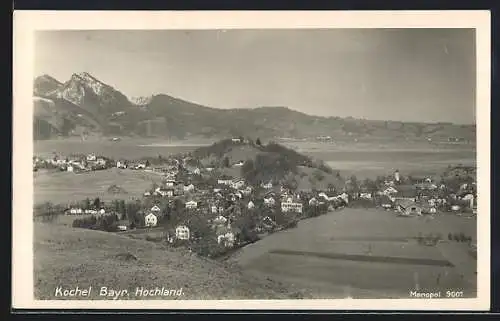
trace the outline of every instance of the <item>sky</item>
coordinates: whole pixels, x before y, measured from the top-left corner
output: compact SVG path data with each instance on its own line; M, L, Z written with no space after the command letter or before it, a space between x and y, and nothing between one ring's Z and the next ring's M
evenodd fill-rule
M468 124L475 122L475 34L473 29L354 29L260 30L132 30L38 31L35 37L35 76L47 74L65 83L73 73L86 72L119 90L129 97L146 96L163 93L214 108L251 108L263 106L283 106L312 115L423 122L450 122Z

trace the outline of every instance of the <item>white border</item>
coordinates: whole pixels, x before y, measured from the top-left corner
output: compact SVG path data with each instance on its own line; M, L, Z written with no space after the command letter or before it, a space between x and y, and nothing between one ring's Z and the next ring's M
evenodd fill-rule
M136 12L100 11L14 11L13 100L13 141L13 215L12 300L14 308L42 308L131 309L256 309L369 310L488 310L490 303L490 91L490 11L320 11L261 12L257 11L219 12L196 11L186 12L164 11ZM33 46L33 30L74 29L233 29L294 28L425 28L476 28L477 52L477 159L479 196L478 209L478 261L478 297L474 299L440 299L430 300L410 299L302 300L186 301L38 301L33 298L33 248L32 217L33 187L31 158L33 149L32 132L32 116Z

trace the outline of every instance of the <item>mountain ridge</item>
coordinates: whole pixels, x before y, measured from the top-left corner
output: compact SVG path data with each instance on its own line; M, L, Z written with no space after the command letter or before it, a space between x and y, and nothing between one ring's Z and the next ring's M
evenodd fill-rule
M415 138L445 139L449 137L459 137L468 141L475 141L475 125L461 125L441 122L429 123L357 119L350 117L344 118L333 116L328 117L311 115L282 106L261 106L254 108L245 108L221 109L209 107L162 93L144 97L129 98L120 91L85 72L73 73L69 80L63 83L48 75L42 75L34 79L33 96L51 100L57 105L64 104L74 110L82 109L91 115L95 121L92 126L84 122L77 125L86 130L106 136L113 135L148 137L174 137L180 139L192 137L221 138L232 136L257 136L266 138L279 137L308 138L321 136L386 137L393 139ZM70 112L71 117L54 114L52 118L64 117L58 123L67 122L71 123L70 130L65 132L49 124L53 132L45 135L35 135L35 140L44 137L51 137L55 134L65 136L74 134L75 122L74 112ZM52 110L66 110L60 106Z

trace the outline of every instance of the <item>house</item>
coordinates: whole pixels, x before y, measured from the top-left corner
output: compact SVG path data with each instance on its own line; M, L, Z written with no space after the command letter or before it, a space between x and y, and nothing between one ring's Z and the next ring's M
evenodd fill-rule
M117 227L118 231L125 231L127 230L127 226L123 225L118 225Z
M269 182L264 184L264 183L261 185L263 188L268 189L272 189L273 187L273 185L271 181Z
M201 174L201 170L200 169L196 167L197 168L195 168L190 172L195 175L199 175Z
M151 193L148 191L147 191L142 195L144 196L148 197L146 196L151 196Z
M243 198L243 194L239 191L235 192L234 194L237 198L242 199Z
M322 192L318 194L319 199L320 198L322 198L326 201L329 201L330 199L329 195L328 197L326 193Z
M79 215L83 214L83 210L80 208L71 208L68 213L72 215Z
M155 195L159 195L163 197L173 197L174 195L174 189L172 188L164 188L158 187L155 191Z
M421 215L422 213L422 206L421 206L415 202L405 200L403 201L399 201L396 203L397 209L402 215L406 216L417 215Z
M286 201L281 203L281 209L283 213L289 212L302 213L303 205L302 203L294 201L291 197L286 200Z
M252 192L252 187L248 186L246 187L242 190L241 191L243 194L247 196L251 194Z
M217 182L220 185L225 185L230 186L233 180L232 178L219 178Z
M241 143L242 141L242 139L240 138L233 138L230 140L234 143Z
M271 207L275 205L276 202L275 202L274 198L269 196L269 197L264 198L264 204Z
M184 193L185 192L190 192L194 191L195 188L193 184L191 184L183 186Z
M255 203L254 205L253 201L249 201L247 205L248 210L249 209L251 209L255 208Z
M318 206L319 204L318 200L314 197L310 199L308 203L311 206Z
M102 158L104 157L99 157L97 158L96 159L96 163L101 166L105 166L107 162L106 159Z
M212 205L211 208L211 213L216 214L218 213L218 207L216 205Z
M235 234L232 230L230 226L220 226L216 229L216 233L217 239L218 244L221 244L226 247L233 247L236 239Z
M241 160L238 162L233 164L232 166L235 167L239 167L243 166L245 162Z
M384 189L382 193L385 195L393 195L397 194L398 190L391 186L387 187L389 188Z
M68 165L66 169L68 173L69 172L73 172L74 170L74 169L72 165Z
M382 195L379 200L381 207L388 209L392 208L393 204L393 202L390 197L386 195Z
M462 197L462 201L464 201L468 202L468 207L470 208L474 208L475 200L475 198L473 194L466 194L466 195Z
M365 199L367 200L371 200L372 198L372 193L366 192L362 192L359 194L359 198Z
M399 170L396 170L394 173L394 180L396 183L400 183L401 180Z
M158 205L154 205L150 210L151 212L157 214L155 213L160 213L161 211L160 207Z
M165 182L165 186L168 187L174 187L176 183L176 181L172 179L167 179Z
M245 184L245 180L240 178L236 178L231 181L230 186L235 189L238 189L242 188Z
M185 203L185 208L188 209L196 209L197 207L197 202L192 200Z
M89 161L96 161L96 155L94 153L90 153L92 154L88 154L86 157L86 160Z
M156 215L152 213L150 213L145 216L145 226L148 227L153 227L157 225L158 219Z
M117 162L116 166L117 168L126 169L127 167L127 165L125 161L121 160L120 160L118 161Z
M228 219L225 217L221 215L220 215L214 219L213 222L214 224L219 225L223 225L227 223Z
M188 227L184 225L181 225L176 227L175 234L176 238L180 240L189 240L190 238L190 231Z
M268 216L267 216L263 218L261 222L264 227L270 229L275 227L276 225L276 223Z

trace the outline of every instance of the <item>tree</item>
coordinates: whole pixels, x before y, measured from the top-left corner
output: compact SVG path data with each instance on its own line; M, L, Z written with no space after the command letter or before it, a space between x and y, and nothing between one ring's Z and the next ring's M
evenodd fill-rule
M226 157L228 156L224 157L223 162L223 166L227 168L228 167L230 167L230 162L228 157Z
M99 209L101 205L101 202L99 197L96 197L93 203L94 207L97 209Z
M257 138L256 143L256 145L261 146L262 146L262 144L260 138Z

